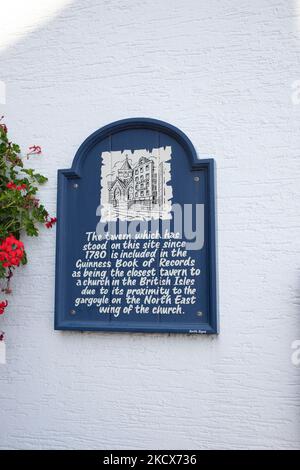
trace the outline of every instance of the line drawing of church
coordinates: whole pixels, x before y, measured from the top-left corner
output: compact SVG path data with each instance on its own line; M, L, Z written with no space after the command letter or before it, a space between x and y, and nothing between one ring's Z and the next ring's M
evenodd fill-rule
M172 187L166 184L171 180L170 165L171 147L155 149L151 151L141 150L118 152L103 152L102 157L101 198L102 209L101 214L101 220L106 222L118 218L122 220L131 220L135 219L148 220L152 218L162 218L166 219L170 218L172 191Z
M161 193L163 186L161 182L163 178L163 166L159 164L160 184L158 186L158 175L153 161L145 157L140 157L137 164L133 167L131 165L128 159L128 155L126 155L125 161L118 170L116 178L112 181L108 182L109 200L113 207L117 207L121 201L126 203L128 209L137 204L150 209L153 205L161 203L163 197Z

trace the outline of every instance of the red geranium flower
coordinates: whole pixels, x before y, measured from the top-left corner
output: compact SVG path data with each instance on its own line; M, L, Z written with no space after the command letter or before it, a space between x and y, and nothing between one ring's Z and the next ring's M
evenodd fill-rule
M48 228L52 228L53 225L57 222L57 218L55 217L53 217L45 223L45 226Z
M21 191L27 189L27 187L25 183L22 184L17 186L16 189L16 190Z
M3 301L1 301L0 304L0 314L1 316L4 312L4 311L8 304L7 300Z
M0 126L7 135L8 128L7 130L7 126L3 123L0 123ZM1 116L0 121L5 117L3 116Z
M24 245L21 241L16 239L12 234L4 240L0 245L0 263L1 261L4 268L15 266L19 266L20 263L24 255Z
M8 189L20 191L27 189L27 185L24 183L20 185L16 185L14 182L10 181L10 182L6 184L6 186Z
M34 145L30 147L29 146L29 151L27 155L38 155L42 153L41 147L39 146Z

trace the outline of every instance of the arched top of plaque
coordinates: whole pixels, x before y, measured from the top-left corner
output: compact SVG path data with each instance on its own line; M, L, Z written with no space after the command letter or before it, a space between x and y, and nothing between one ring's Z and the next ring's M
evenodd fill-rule
M94 146L105 139L116 134L124 131L141 129L150 130L165 134L177 141L182 147L183 147L192 167L196 168L199 164L199 160L195 149L192 143L185 133L176 127L166 122L151 118L135 117L137 118L131 118L119 120L111 123L95 131L81 144L74 157L72 165L72 170L79 176L86 157Z

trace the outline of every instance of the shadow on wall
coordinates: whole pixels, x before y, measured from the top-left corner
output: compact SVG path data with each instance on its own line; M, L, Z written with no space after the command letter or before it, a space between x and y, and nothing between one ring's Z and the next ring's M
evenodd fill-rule
M241 96L246 106L249 88L255 89L255 79L266 71L266 65L270 64L270 52L267 42L263 50L258 38L265 33L265 25L280 19L288 7L291 18L295 3L284 8L279 4L277 14L272 3L265 0L253 2L251 8L236 2L213 0L202 5L194 0L182 1L174 0L171 7L164 2L145 1L104 0L97 2L90 0L48 0L24 4L16 20L13 11L16 0L11 0L8 5L11 25L16 23L23 34L3 28L0 38L6 47L0 52L1 78L7 85L7 103L4 109L6 116L15 118L17 135L41 135L48 148L56 142L56 153L61 151L62 146L73 153L83 139L94 130L111 121L132 116L143 115L163 119L181 127L185 122L191 130L194 125L204 142L207 128L229 128L228 122L235 117L231 115L232 110L241 105ZM185 104L190 102L198 110L193 112L198 120L193 124ZM196 30L192 47L188 29ZM278 42L280 55L285 56L285 47ZM250 36L240 33L246 28L253 29ZM207 148L207 153L214 154L214 148ZM262 17L256 22L254 11ZM203 138L199 129L199 122L203 128ZM250 56L244 60L246 50ZM67 167L71 166L69 157Z

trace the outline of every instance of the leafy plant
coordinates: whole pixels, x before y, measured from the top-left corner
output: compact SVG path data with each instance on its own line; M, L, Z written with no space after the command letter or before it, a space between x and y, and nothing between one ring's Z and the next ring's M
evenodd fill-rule
M56 221L56 217L50 217L48 212L36 196L37 195L38 187L46 182L47 178L34 170L25 167L20 148L17 144L11 142L8 137L8 133L6 125L2 122L3 116L0 120L0 282L3 284L1 290L8 295L11 291L10 284L14 269L20 265L27 263L27 257L23 242L20 239L23 233L25 233L30 236L37 236L39 233L39 224L45 224L47 228L51 228ZM26 160L31 156L41 154L41 148L38 146L31 146L25 157ZM4 313L7 304L7 300L0 300L0 314Z

